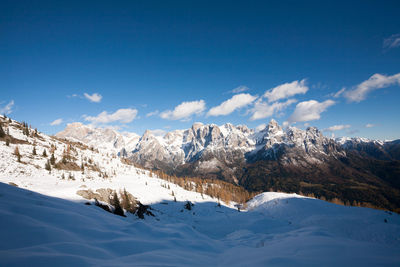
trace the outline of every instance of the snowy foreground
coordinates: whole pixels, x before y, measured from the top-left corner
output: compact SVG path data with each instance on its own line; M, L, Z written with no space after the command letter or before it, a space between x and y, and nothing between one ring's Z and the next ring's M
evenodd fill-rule
M50 172L44 168L53 152L57 163L61 163L70 143L42 134L25 136L20 122L3 120L3 127L15 141L7 145L5 141L0 141L0 266L295 266L400 266L400 216L393 213L365 208L341 206L315 199L302 197L295 194L273 193L263 193L248 202L247 209L238 213L234 203L223 203L217 206L218 200L207 195L185 190L181 187L156 177L148 171L126 164L110 150L97 150L73 143L69 152L68 166L57 168L53 165ZM77 194L79 190L99 190L97 189L126 190L144 204L151 205L154 216L147 216L142 220L128 212L126 217L121 217L107 212ZM183 207L188 200L195 204L190 211ZM79 167L70 169L72 163ZM15 154L18 148L20 157Z
M67 200L48 196L0 183L0 266L116 266L120 265L153 266L272 266L291 266L295 265L310 266L335 266L339 265L352 266L400 265L400 215L371 209L341 206L318 200L282 193L266 193L259 195L249 202L247 213L224 206L218 207L215 202L203 200L197 202L191 211L183 209L184 201L160 200L152 205L155 217L147 217L143 221L132 215L125 218L108 213L93 205L84 205L84 200Z

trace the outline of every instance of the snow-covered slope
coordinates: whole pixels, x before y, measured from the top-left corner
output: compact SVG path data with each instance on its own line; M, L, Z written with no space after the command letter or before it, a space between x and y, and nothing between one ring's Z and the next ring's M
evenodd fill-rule
M219 201L206 195L185 190L177 185L161 179L147 171L128 164L111 152L102 150L92 149L80 143L73 143L51 137L41 133L35 135L32 129L29 136L23 134L23 130L18 122L14 121L2 125L10 133L8 139L14 138L10 144L6 145L5 139L0 141L0 182L17 184L17 186L51 196L74 200L83 199L75 193L79 190L90 190L95 191L102 188L109 188L117 191L125 189L144 204L158 203L163 200L192 201ZM50 162L52 153L56 162L50 165L51 171L45 168L46 164ZM20 155L20 162L14 152L17 147ZM46 150L46 156L42 155ZM36 154L32 153L35 148Z
M396 266L400 264L400 220L399 215L371 209L340 206L322 201L283 194L265 193L250 203L253 210L246 212L240 212L224 207L219 207L212 202L196 203L191 211L183 210L183 202L162 202L153 206L155 216L140 220L132 216L125 218L108 213L93 205L86 205L78 201L72 202L42 195L0 183L0 233L2 240L0 244L0 266L185 266L339 266Z
M218 204L218 200L207 195L185 190L181 187L157 177L148 171L126 164L124 160L107 151L91 149L82 144L68 142L29 130L29 135L23 134L26 130L20 123L2 120L3 126L10 135L0 140L0 260L0 266L129 266L133 265L192 266L210 266L321 265L325 266L348 265L386 265L391 266L400 264L400 219L398 214L365 208L347 207L297 195L271 192L261 194L249 201L247 210L238 211L233 203ZM122 217L107 212L94 205L94 199L84 199L78 191L90 190L95 193L97 189L126 190L144 204L151 205L152 216L146 216L144 221L129 213ZM53 152L56 159L49 172L44 167ZM188 201L194 204L189 211L185 207ZM183 132L176 132L177 136L188 139ZM214 129L210 136L219 136L218 131ZM14 152L18 146L20 162ZM45 149L48 156L42 156Z

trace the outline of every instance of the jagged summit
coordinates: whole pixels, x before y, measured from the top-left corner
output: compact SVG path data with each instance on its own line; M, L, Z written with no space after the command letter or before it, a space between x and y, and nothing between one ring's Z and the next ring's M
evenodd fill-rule
M74 141L78 141L97 148L106 150L110 150L114 152L118 152L123 149L127 151L131 151L136 145L140 137L140 136L134 133L120 133L112 129L108 128L97 128L77 122L67 124L65 129L55 135L56 137L69 139Z
M305 130L290 126L284 130L275 119L271 119L264 129L258 132L243 125L236 126L230 123L219 126L215 124L205 124L198 122L194 123L189 129L171 131L162 136L157 136L150 130L146 130L142 136L133 133L123 134L111 129L95 128L79 123L71 123L61 132L56 135L58 137L71 139L105 149L112 149L123 154L135 162L148 167L154 167L154 161L161 162L165 165L175 168L182 164L208 158L217 158L213 165L220 166L222 161L233 162L238 159L242 161L265 159L276 159L283 154L295 150L297 154L301 154L309 161L320 161L327 156L342 156L346 154L341 150L341 146L351 147L356 143L367 141L363 139L343 139L336 141L324 136L316 127L309 127Z
M189 167L194 173L214 173L221 169L227 179L235 181L236 177L233 170L239 165L260 160L281 160L283 164L297 162L300 156L304 162L312 163L324 161L328 157L344 156L344 152L340 150L339 145L330 139L325 137L317 128L311 127L304 130L289 126L286 131L272 118L267 126L262 130L258 132L243 125L236 126L230 123L219 126L215 124L205 124L196 122L189 129L171 131L162 136L155 136L149 129L141 136L135 135L129 138L113 130L107 129L100 129L88 127L80 123L69 124L65 130L57 134L58 137L69 138L106 149L113 149L120 154L134 162L149 168L159 168L166 171L179 170Z
M239 178L246 174L244 165L260 162L281 166L273 171L283 172L288 168L301 169L300 173L316 167L321 168L323 164L332 165L340 165L347 161L348 154L387 160L397 157L397 143L391 143L357 138L336 140L323 135L322 131L315 127L309 127L305 130L290 126L284 129L272 118L262 131L253 130L244 125L235 126L229 122L223 125L195 123L188 129L171 131L162 136L155 135L151 130L147 130L142 136L121 134L114 130L89 127L80 123L69 124L64 131L57 134L58 137L74 139L101 149L111 150L137 164L150 168L160 169L172 174L202 176L222 179L236 183L240 183ZM344 170L349 166L343 166ZM338 174L332 174L333 178Z

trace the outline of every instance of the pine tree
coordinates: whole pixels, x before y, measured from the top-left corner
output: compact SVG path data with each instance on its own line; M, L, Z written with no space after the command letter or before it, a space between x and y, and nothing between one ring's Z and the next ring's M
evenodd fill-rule
M45 148L43 151L43 157L47 157L47 153Z
M29 131L28 124L25 122L23 122L23 134L27 136L29 136Z
M4 138L6 135L3 129L1 123L0 125L0 138Z
M32 152L32 155L37 155L36 148L34 145Z
M51 169L51 165L49 160L48 159L45 165L45 169L49 171L50 173Z
M124 214L124 212L122 208L116 191L115 190L112 201L109 201L113 204L114 208L114 214L122 216L126 216Z
M55 159L54 152L51 156L50 160L50 164L54 166L56 162L56 157Z

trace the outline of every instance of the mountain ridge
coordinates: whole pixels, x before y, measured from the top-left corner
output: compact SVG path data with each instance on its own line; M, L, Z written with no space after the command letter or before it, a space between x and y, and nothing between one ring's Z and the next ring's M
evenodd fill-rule
M377 207L400 211L400 140L389 141L373 140L361 138L347 138L335 139L325 136L317 127L309 127L304 130L289 126L284 130L274 119L263 129L258 132L243 125L235 126L229 123L222 125L195 123L189 129L172 131L158 137L148 130L140 137L130 142L131 147L113 146L115 153L138 165L149 169L160 170L170 175L218 179L242 186L249 191L278 191L300 193L330 199L340 199L343 203L356 204L360 202ZM65 132L55 136L68 138ZM111 139L110 144L122 144L115 141ZM102 134L91 134L96 137Z

